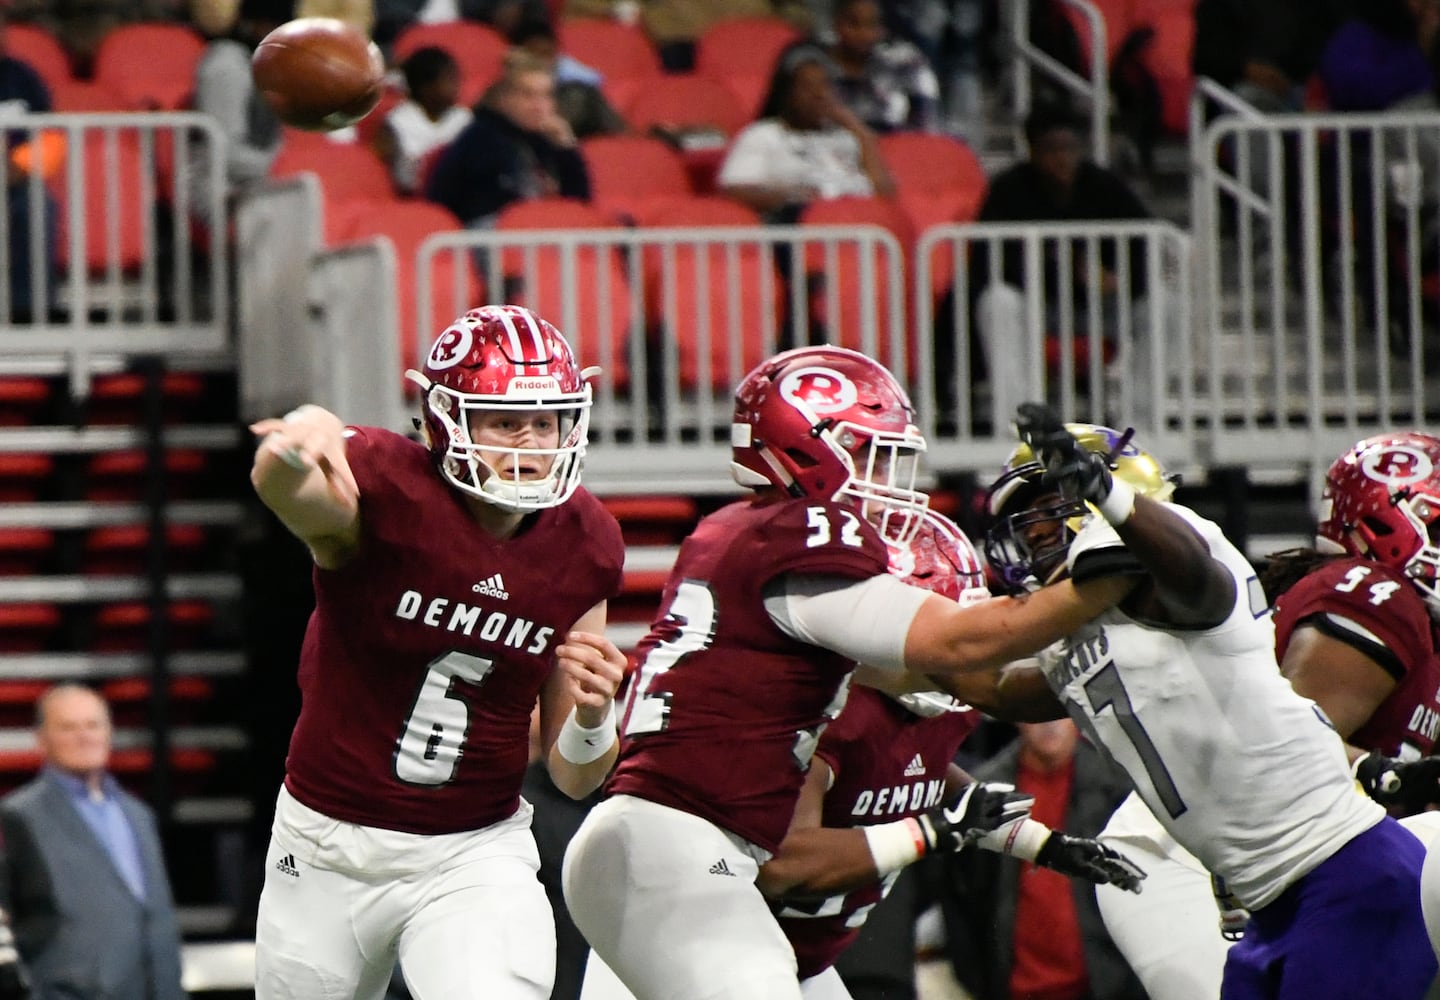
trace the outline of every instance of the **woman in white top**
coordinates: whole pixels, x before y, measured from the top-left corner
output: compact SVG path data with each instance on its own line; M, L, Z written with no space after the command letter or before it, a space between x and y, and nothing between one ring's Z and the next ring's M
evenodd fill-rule
M781 55L760 119L743 129L735 140L719 173L718 184L723 192L775 221L785 209L817 199L849 195L890 197L895 185L882 161L876 137L842 102L833 82L833 67L824 52L814 44L800 43Z
M450 143L472 120L472 111L457 104L460 81L459 67L451 55L439 47L423 47L411 54L401 66L410 98L391 109L375 139L376 151L388 166L398 188L404 193L418 193L422 186L421 166L428 154Z

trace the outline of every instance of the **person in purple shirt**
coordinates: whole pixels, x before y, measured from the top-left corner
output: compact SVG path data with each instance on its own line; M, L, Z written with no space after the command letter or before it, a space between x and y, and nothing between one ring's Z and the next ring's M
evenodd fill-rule
M38 777L0 801L0 831L5 851L0 869L0 903L10 912L17 948L40 997L124 997L139 1000L181 1000L179 937L175 912L153 812L121 787L107 771L111 744L111 725L107 704L90 688L64 683L48 691L37 704L36 736L45 764Z

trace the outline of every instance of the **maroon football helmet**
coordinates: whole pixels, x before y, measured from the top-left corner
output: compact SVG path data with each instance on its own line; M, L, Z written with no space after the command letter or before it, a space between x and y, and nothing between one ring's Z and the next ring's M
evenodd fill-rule
M1330 466L1322 496L1316 546L1376 561L1403 574L1420 590L1433 616L1440 618L1440 438L1416 432L1400 432L1363 439Z
M929 498L914 488L920 454L927 446L915 423L915 411L905 391L885 367L857 352L829 345L785 351L759 364L737 386L732 431L732 473L739 484L750 487L774 486L792 495L839 501L845 498L867 513L887 543L906 544L918 529Z
M933 510L927 510L923 517L922 526L907 546L889 546L889 572L913 585L941 595L959 603L967 603L992 596L986 585L983 565L971 541L953 521Z
M588 380L599 373L599 368L580 369L566 340L554 326L525 308L509 305L494 305L468 311L439 334L420 373L410 369L405 375L422 389L423 434L443 478L461 491L510 510L533 510L556 506L568 499L579 485L586 446L592 394ZM496 470L481 460L481 448L471 439L471 419L474 412L505 409L520 414L554 410L559 424L558 448L484 447L485 451L514 458ZM520 464L527 459L548 463L549 473L540 479L521 478Z
M986 599L992 595L986 585L983 564L973 545L963 531L950 519L932 510L926 510L919 530L907 545L890 545L889 550L889 573L912 585L935 593L963 605ZM965 709L952 695L936 690L907 692L893 695L898 702L915 715L927 718Z

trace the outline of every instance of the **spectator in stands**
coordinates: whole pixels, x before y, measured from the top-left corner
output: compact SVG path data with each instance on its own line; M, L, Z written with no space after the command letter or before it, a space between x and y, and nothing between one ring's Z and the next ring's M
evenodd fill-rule
M811 11L805 0L631 0L565 0L562 11L565 17L588 17L611 18L627 23L639 22L656 47L663 66L669 72L686 72L693 69L696 43L708 28L719 21L743 17L781 17L807 35L812 23Z
M253 85L250 60L255 47L270 31L292 18L294 0L215 0L191 0L194 19L209 26L215 32L196 69L195 110L214 116L226 140L223 176L227 195L265 178L281 143L281 123ZM197 204L208 203L209 150L203 143L191 143Z
M1129 289L1118 287L1120 247L1113 241L1100 241L1099 288L1090 288L1090 268L1081 243L1070 243L1070 254L1063 255L1061 240L1046 240L1042 294L1046 316L1037 319L1026 315L1025 262L1021 244L1013 241L1004 247L998 281L994 281L987 247L980 244L970 256L970 288L977 296L975 320L992 392L994 427L1003 426L1020 402L1045 397L1038 380L1045 364L1043 346L1033 336L1057 329L1064 289L1068 286L1077 339L1085 333L1091 295L1101 295L1105 339L1113 341L1118 337L1119 298L1123 292L1134 302L1146 293L1143 255L1138 247L1130 248ZM1068 108L1044 105L1031 113L1024 125L1030 156L993 177L978 219L982 222L1047 222L1144 219L1151 215L1139 198L1120 176L1086 158L1082 128ZM1137 305L1131 311L1135 344L1145 346L1143 310ZM943 375L955 345L941 337L936 349ZM1129 388L1138 393L1150 384L1147 376ZM1070 275L1067 283L1061 273L1068 255ZM1148 409L1152 403L1137 398L1136 410Z
M520 49L509 53L501 80L475 112L474 119L439 156L427 182L426 196L449 209L469 227L489 227L497 213L512 202L543 197L569 197L589 201L590 179L572 130L556 108L554 75L549 65Z
M45 693L36 707L37 741L45 763L39 777L0 800L0 823L5 855L0 871L0 894L11 914L18 950L40 997L115 998L182 1000L177 922L154 815L146 805L122 789L107 770L111 744L111 724L107 705L91 688L64 683Z
M828 51L837 69L836 85L844 104L875 132L903 130L937 131L939 127L939 88L934 70L919 49L908 41L887 38L880 0L836 0L833 44Z
M583 140L592 136L618 134L628 131L626 122L608 102L599 88L604 78L595 69L561 52L557 35L550 21L542 16L523 19L510 36L511 42L551 66L555 77L556 103L561 116L569 123L577 139Z
M349 24L368 37L372 35L376 21L375 0L298 0L294 14L295 18L310 17L325 17L341 20Z
M1330 39L1321 56L1319 72L1330 107L1335 111L1373 112L1398 107L1435 107L1435 68L1437 31L1440 27L1440 0L1372 0L1356 8L1354 17L1344 23Z
M1196 31L1192 63L1196 75L1212 78L1264 112L1301 111L1305 86L1318 65L1321 51L1339 23L1346 0L1307 0L1303 4L1290 0L1199 0L1195 9Z
M444 48L422 47L411 54L401 65L409 97L389 112L375 138L376 152L388 166L398 190L410 194L418 193L424 189L423 164L456 137L473 120L473 112L457 103L460 84L460 69L453 57Z
M548 9L546 0L375 0L376 14L375 41L387 46L407 27L413 24L428 24L467 20L490 25L502 34L508 35L523 17L544 16Z
M1043 997L1047 1000L1145 1000L1146 993L1105 931L1090 883L989 851L968 850L944 857L950 876L941 893L949 951L956 976L976 1000L1008 1000L1012 997ZM1096 837L1128 790L1126 779L1109 767L1093 746L1081 740L1074 722L1063 720L1019 725L1019 739L993 759L973 770L977 780L1008 782L1035 797L1031 818L1082 837Z
M850 195L890 197L895 187L882 159L875 134L842 101L835 87L833 66L822 49L808 42L789 48L780 59L760 117L738 134L721 168L717 184L725 194L753 208L769 221L792 222L801 207L812 200Z
M22 323L46 319L58 279L56 218L58 209L54 197L45 185L31 182L32 173L39 173L42 178L60 166L55 151L60 138L39 136L28 130L13 128L6 134L8 239L8 313L0 308L0 322ZM52 111L50 94L38 74L28 64L5 54L4 37L7 10L0 3L0 125L10 125L27 114ZM37 225L41 230L41 261L32 260L31 237ZM35 278L43 278L43 301L36 301L42 294Z

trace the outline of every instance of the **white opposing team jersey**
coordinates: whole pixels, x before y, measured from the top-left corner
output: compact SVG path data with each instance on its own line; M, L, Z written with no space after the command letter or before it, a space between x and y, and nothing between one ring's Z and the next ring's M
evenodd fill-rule
M1040 659L1049 685L1064 700L1073 718L1128 774L1147 806L1175 840L1225 881L1250 910L1259 909L1357 835L1382 820L1383 809L1362 795L1350 775L1341 740L1313 702L1296 694L1275 665L1273 629L1255 571L1213 523L1177 504L1169 507L1192 524L1236 580L1236 605L1223 624L1208 630L1172 630L1142 624L1113 609L1046 652ZM1092 516L1073 543L1072 553L1121 543L1112 526Z

